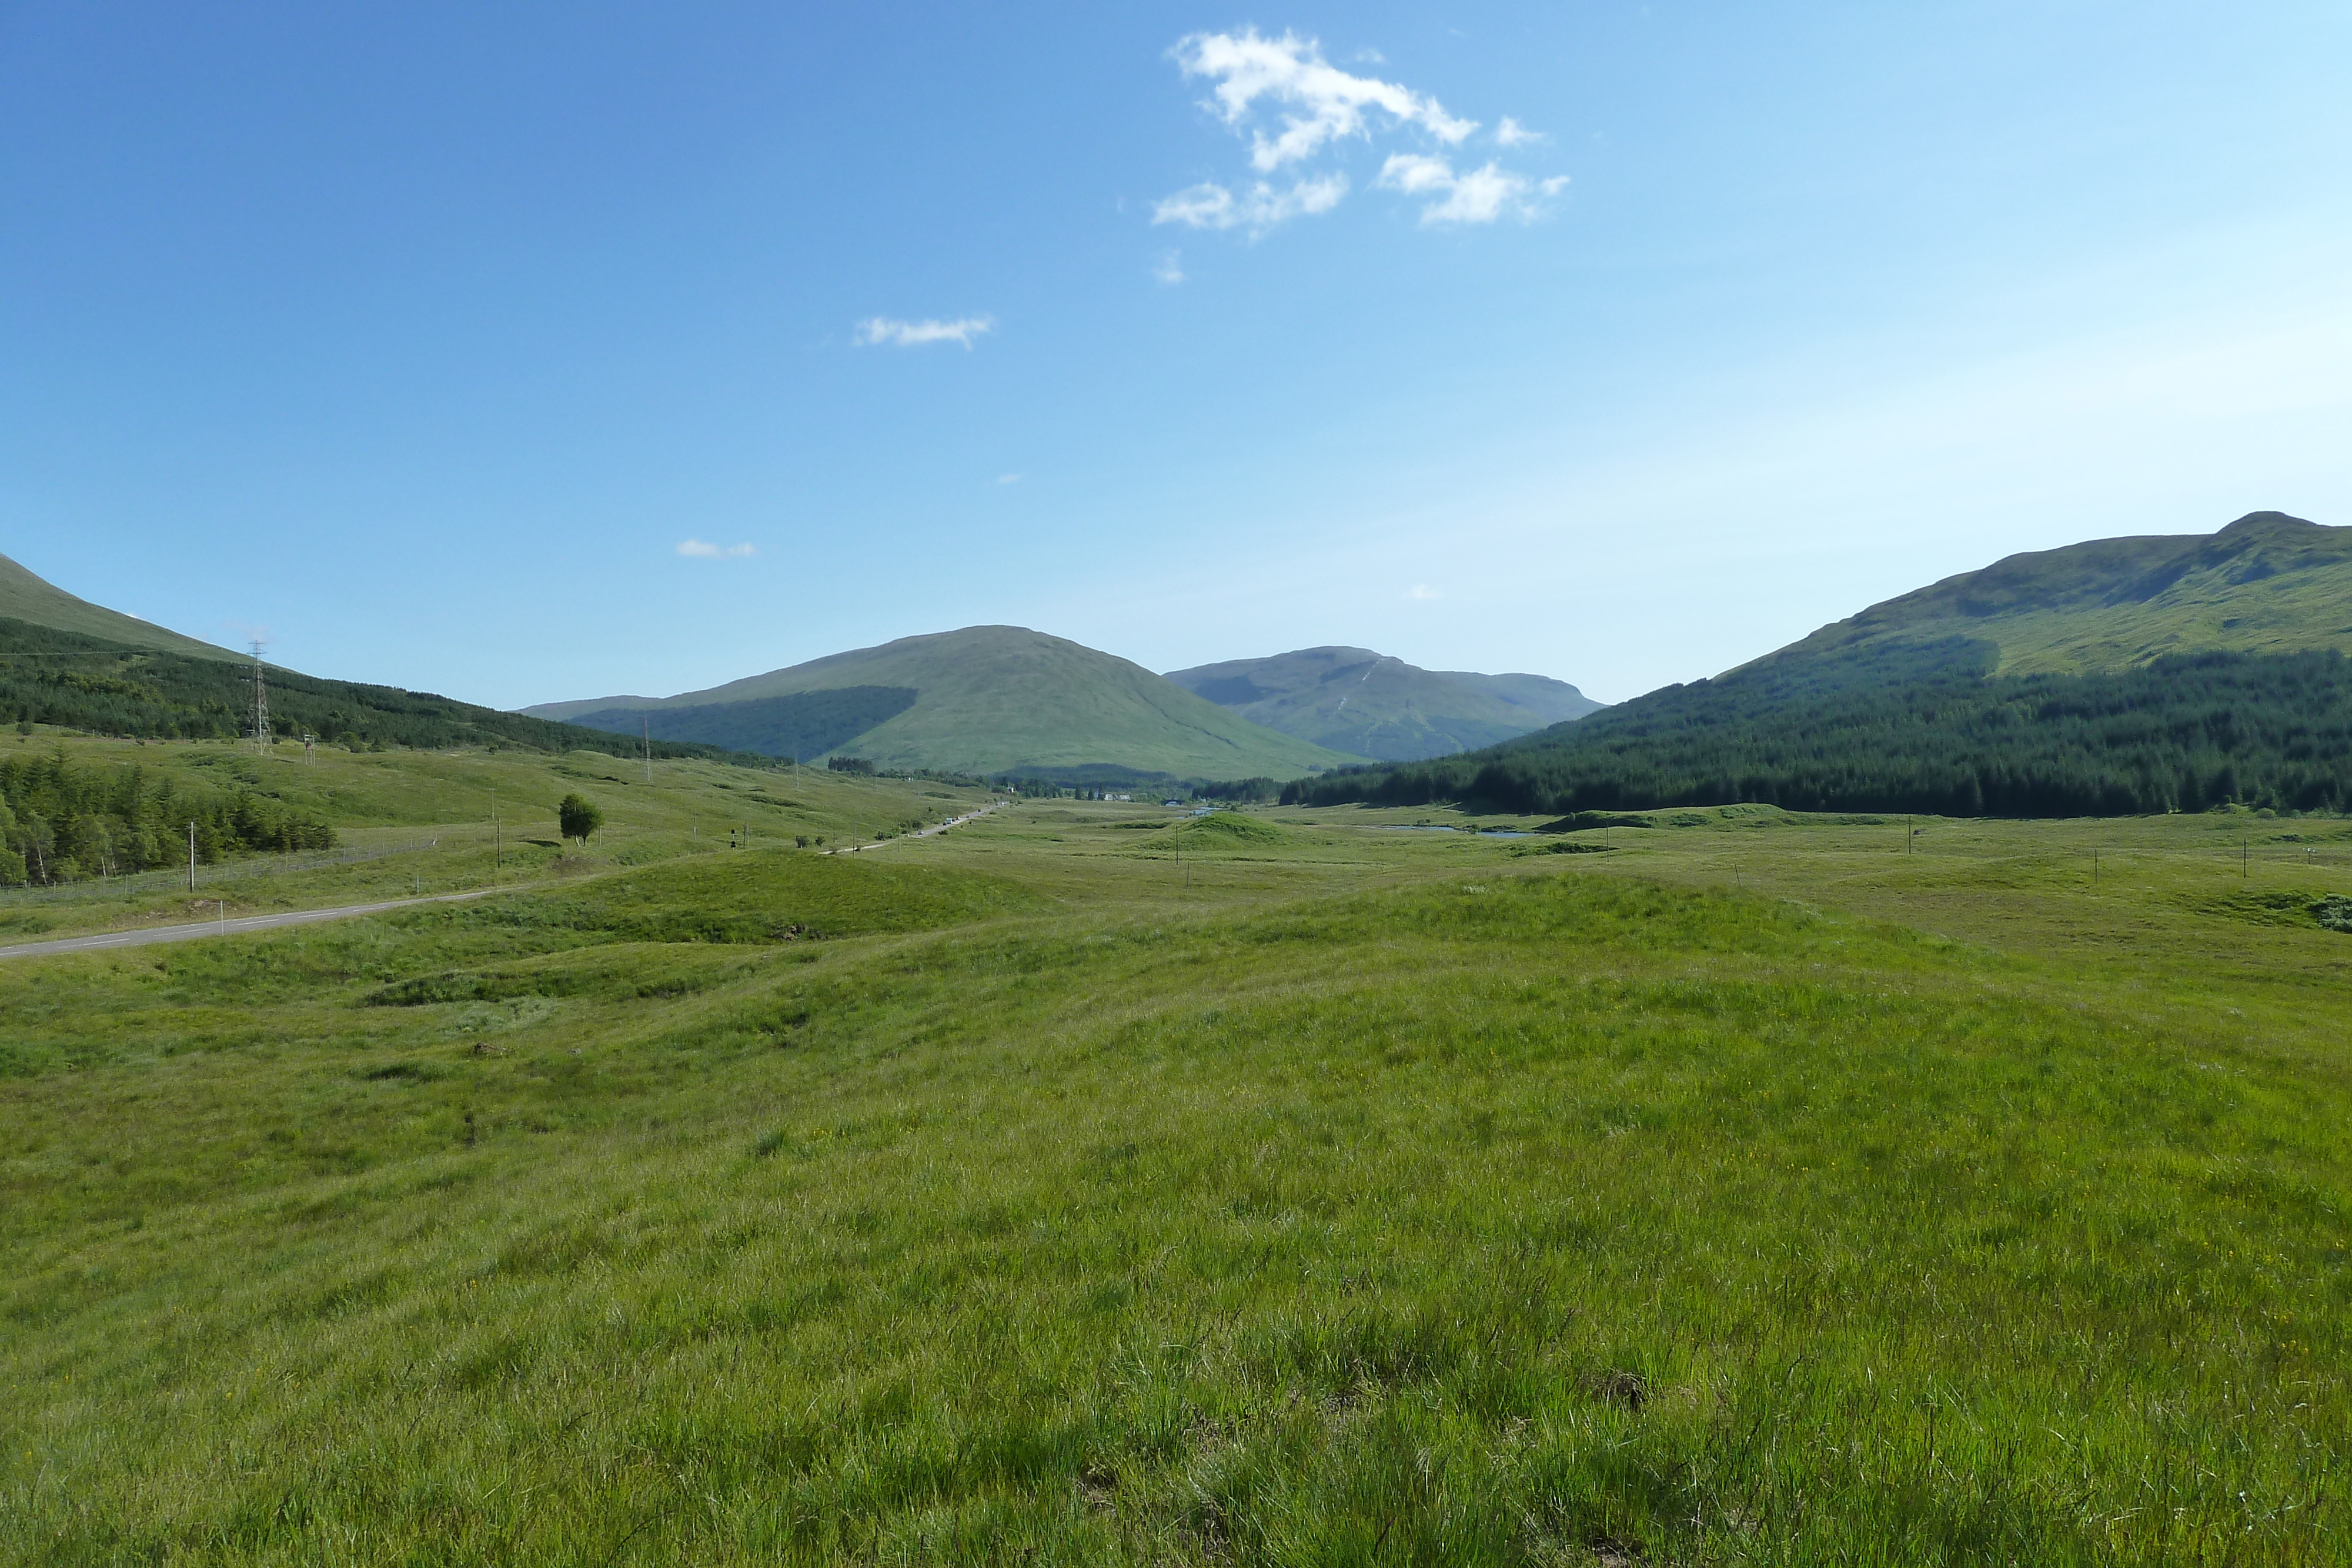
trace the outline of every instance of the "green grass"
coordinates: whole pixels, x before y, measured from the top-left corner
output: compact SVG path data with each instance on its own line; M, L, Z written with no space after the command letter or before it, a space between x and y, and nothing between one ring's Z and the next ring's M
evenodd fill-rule
M475 905L231 941L0 967L0 1559L26 1562L2332 1563L2346 1560L2352 1083L2343 1046L2352 944L2294 905L2352 882L2346 823L2224 818L2044 826L1935 822L1906 855L1901 821L1711 810L1606 830L1611 853L1555 857L1538 841L1378 831L1430 812L1228 812L1185 825L1188 890L1154 811L1062 802L848 862L778 852L695 859Z
M2257 513L2211 536L2157 536L2097 540L2021 556L1914 591L1821 630L1775 657L1788 657L1880 642L1979 638L1999 646L1999 675L2073 674L2125 669L2170 654L2210 651L2278 655L2326 648L2352 653L2352 627L2344 609L2352 585L2352 528L2320 527L2274 513Z
M0 617L143 648L152 648L207 659L236 659L238 655L139 619L86 601L52 585L8 557L0 556Z
M47 730L33 737L0 737L0 745L46 749L62 743L79 763L174 774L215 790L254 789L334 826L347 850L399 849L381 858L279 873L268 856L201 870L194 895L172 875L123 884L95 881L58 888L0 889L0 943L213 917L215 899L226 900L231 917L586 875L723 851L740 834L754 848L822 837L829 846L864 841L914 817L933 822L977 809L994 797L986 789L835 774L821 768L762 770L703 760L656 759L648 782L642 764L587 751L551 757L521 751L355 752L322 746L307 763L299 746L285 744L264 755L247 746L63 738ZM576 789L601 806L607 824L593 845L568 848L559 840L556 802Z

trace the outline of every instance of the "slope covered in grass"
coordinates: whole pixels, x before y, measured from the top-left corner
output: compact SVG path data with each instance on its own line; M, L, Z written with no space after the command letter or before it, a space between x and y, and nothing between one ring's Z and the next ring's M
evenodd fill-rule
M1791 901L1569 873L1547 859L1318 897L1005 915L941 930L761 946L645 943L520 953L562 929L435 917L0 972L0 1007L104 1058L26 1064L5 1085L0 1375L30 1395L0 1406L0 1550L24 1561L974 1562L2320 1563L2338 1560L2347 1515L2349 1103L2337 991L2253 977L2256 946L2339 940L2247 926L2238 965L2157 988L1838 917ZM510 977L499 994L370 1007L383 985L451 969ZM1014 880L1059 874L1036 848L989 853L961 852ZM1465 852L1464 835L1391 836L1381 853Z
M982 808L992 797L979 788L684 758L629 760L598 752L358 750L280 745L265 753L243 745L108 741L47 735L0 737L0 785L29 774L37 785L60 753L68 773L95 788L0 794L19 805L0 826L0 842L17 845L46 827L45 885L0 887L0 937L15 939L451 892L690 858L737 844L771 847L795 841L862 842ZM229 801L232 826L262 831L205 839L197 889L185 888L185 820ZM337 847L331 859L235 852L285 842L268 829L283 822L329 829ZM561 842L557 803L572 792L585 796L605 817L592 846ZM141 874L132 850L142 832L167 869ZM101 835L111 852L113 876L95 856L66 865Z
M5 555L0 555L0 619L141 649L166 652L201 660L233 660L237 656L226 650L82 600L58 588Z
M625 735L633 730L662 739L694 741L755 755L817 760L914 706L919 694L907 686L860 686L793 693L686 707L610 707L574 715L565 722Z
M1750 666L1719 679L1654 693L1574 727L1484 752L1382 770L1345 772L1286 786L1285 800L1315 804L1361 801L1402 806L1465 800L1496 810L1547 813L1753 801L1807 810L1920 811L1967 816L2131 815L2242 803L2274 810L2352 810L2352 664L2332 652L2297 655L2188 654L2112 674L1987 678L1983 645L1902 644Z
M1420 759L1469 750L1587 714L1602 706L1564 683L1528 674L1496 676L1427 671L1366 649L1329 646L1171 672L1168 678L1252 721L1341 752L1391 761Z
M2096 540L2053 550L2021 554L1869 608L1770 656L1777 663L1902 643L1937 643L1957 638L1990 643L1999 650L1991 673L2006 675L2114 672L2176 654L2213 651L2270 655L2324 650L2352 653L2352 528L2329 528L2276 512L2254 512L2208 536L2156 536Z
M250 738L253 694L252 665L224 653L193 656L170 649L138 646L0 618L0 719L120 737L173 739ZM350 747L509 747L552 752L590 749L631 756L642 749L635 727L621 734L496 710L433 694L317 677L269 664L264 674L274 736L297 739L307 732L325 743ZM717 745L656 738L650 747L657 757L715 756L725 750Z
M1801 810L2058 815L2194 810L2228 801L2293 810L2352 807L2352 532L2259 512L2207 537L2109 539L2011 559L1878 606L1716 679L1663 688L1588 719L1456 758L1296 782L1286 798L1312 803L1463 800L1538 813L1755 800Z
M1136 775L1211 779L1290 778L1356 758L1249 722L1129 661L1023 628L985 626L905 639L665 699L609 698L536 706L530 714L635 730L641 712L666 713L674 734L697 737L725 733L737 744L778 756L807 737L787 716L761 716L756 705L795 695L855 690L912 690L912 705L873 713L871 725L830 747L893 768L927 768L981 775L1008 773L1106 781ZM771 724L773 731L757 746L746 721Z

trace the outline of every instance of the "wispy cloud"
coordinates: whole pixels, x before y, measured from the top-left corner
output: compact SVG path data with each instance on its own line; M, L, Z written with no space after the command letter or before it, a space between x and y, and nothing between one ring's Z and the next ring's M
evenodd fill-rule
M1345 194L1349 185L1344 173L1316 180L1299 179L1288 191L1277 191L1263 181L1239 195L1214 183L1205 183L1182 190L1155 204L1153 224L1180 223L1194 228L1212 229L1246 228L1259 234L1293 216L1317 214L1332 209Z
M1008 486L1019 483L1023 476L1019 472L999 474L992 482L998 486Z
M1279 38L1265 38L1252 27L1240 34L1193 34L1180 41L1171 53L1185 75L1215 78L1214 106L1229 125L1239 127L1261 97L1284 106L1281 129L1271 140L1261 131L1252 131L1252 166L1265 173L1311 155L1334 138L1367 134L1366 114L1375 110L1401 123L1416 124L1446 144L1459 144L1477 128L1475 122L1449 116L1436 99L1377 78L1353 75L1323 60L1318 42L1286 32Z
M883 317L871 318L858 323L856 341L863 346L887 345L907 348L952 340L969 350L974 339L994 330L993 317L984 315L948 320L930 319L907 320Z
M1393 154L1385 162L1379 180L1381 186L1409 194L1442 197L1424 205L1420 219L1423 225L1493 223L1507 210L1522 217L1533 216L1538 210L1535 197L1555 195L1570 183L1564 175L1538 182L1503 169L1492 161L1477 170L1457 172L1445 159L1418 154Z
M1186 276L1182 269L1181 253L1171 249L1161 256L1153 265L1152 275L1157 281L1164 285L1173 286L1184 282Z
M1434 98L1393 82L1335 67L1324 58L1318 41L1286 32L1274 38L1248 27L1239 32L1191 34L1170 51L1184 77L1208 78L1214 84L1204 106L1249 142L1248 162L1257 178L1241 188L1213 181L1197 183L1155 203L1152 222L1215 230L1243 228L1254 237L1291 218L1329 212L1350 189L1346 173L1294 172L1286 190L1268 178L1335 150L1339 143L1384 132L1411 132L1443 150L1461 147L1479 128L1479 122L1452 115ZM1459 176L1443 157L1400 153L1389 158L1381 183L1417 193L1444 193L1423 212L1423 223L1490 222L1507 211L1527 216L1534 193L1548 193L1564 184L1505 171L1496 164ZM1498 145L1514 147L1543 140L1507 116L1495 136ZM1442 172L1442 184L1411 172L1421 166ZM1356 58L1380 64L1377 52L1366 50ZM1420 185L1399 184L1403 178L1422 178Z
M1409 600L1420 601L1433 601L1442 598L1440 591L1427 584L1415 584L1407 592L1405 596Z
M1503 116L1498 123L1494 138L1496 144L1505 148L1544 143L1550 139L1544 133L1529 131L1510 116Z
M694 538L689 538L676 545L676 552L682 557L699 559L722 559L749 557L756 553L756 548L748 542L725 547Z

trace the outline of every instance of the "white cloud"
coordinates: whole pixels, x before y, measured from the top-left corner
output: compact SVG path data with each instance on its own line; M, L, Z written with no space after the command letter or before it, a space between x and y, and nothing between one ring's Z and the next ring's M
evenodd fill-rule
M1261 97L1285 106L1280 131L1269 141L1263 131L1253 131L1251 162L1263 173L1312 155L1335 138L1367 134L1366 111L1378 110L1401 123L1418 125L1443 142L1457 145L1476 129L1476 122L1452 118L1435 99L1376 78L1353 75L1324 61L1318 43L1286 32L1279 38L1266 38L1251 27L1239 34L1193 34L1179 41L1171 53L1185 75L1215 78L1214 107L1229 125L1238 127Z
M1160 284L1172 286L1182 283L1186 276L1182 270L1181 253L1171 249L1161 256L1152 267L1152 275Z
M1180 39L1170 53L1185 77L1208 78L1213 84L1206 107L1249 143L1249 162L1257 176L1276 175L1355 139L1370 140L1375 131L1413 131L1444 150L1461 147L1480 124L1448 113L1435 99L1399 84L1335 67L1324 58L1319 42L1287 31L1274 38L1246 27L1239 32L1195 33ZM1350 189L1345 173L1314 175L1300 167L1287 191L1261 177L1244 189L1212 181L1197 183L1155 203L1152 222L1205 229L1245 229L1255 237L1290 218L1329 212ZM1388 158L1380 183L1389 188L1435 197L1422 212L1423 224L1490 223L1507 210L1531 216L1533 193L1554 193L1566 181L1541 181L1490 164L1458 175L1446 157L1401 152ZM1500 147L1528 145L1547 140L1506 116L1494 136ZM1356 58L1379 63L1377 53L1367 50Z
M1000 474L993 481L997 486L1009 486L1020 482L1023 476L1019 472Z
M726 547L689 538L676 547L677 553L682 557L699 559L743 558L756 554L756 548L749 542Z
M1262 181L1239 196L1220 184L1205 183L1187 188L1156 204L1153 224L1180 223L1199 229L1227 229L1244 225L1256 235L1293 216L1317 214L1332 209L1349 187L1345 174L1335 174L1318 180L1300 179L1287 192L1278 192Z
M1414 584L1404 596L1409 600L1420 601L1439 600L1442 596L1439 591L1426 584Z
M903 348L952 340L970 350L974 338L992 331L994 325L993 317L984 315L947 321L933 319L910 321L881 317L868 319L858 325L856 341L863 346L887 344Z
M1384 164L1378 183L1383 187L1412 195L1444 196L1424 206L1420 218L1423 225L1493 223L1507 210L1523 219L1534 217L1539 210L1534 198L1557 194L1569 182L1563 175L1538 182L1489 162L1480 169L1457 172L1445 159L1425 155L1393 153Z
M1450 163L1440 158L1412 154L1393 154L1386 161L1380 178L1382 185L1412 194L1450 189L1456 180Z

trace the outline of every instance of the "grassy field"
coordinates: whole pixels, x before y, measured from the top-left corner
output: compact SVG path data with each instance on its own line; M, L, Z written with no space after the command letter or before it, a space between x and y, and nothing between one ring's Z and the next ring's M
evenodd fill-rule
M2308 904L2352 886L2352 823L2236 815L2043 824L1801 818L1738 807L1558 835L1496 837L1440 812L1280 811L1184 821L1154 808L1032 801L949 834L853 860L773 848L629 867L478 902L268 936L0 967L0 1559L29 1563L2335 1563L2347 1560L2351 938L2319 927Z
M258 790L335 826L341 847L332 856L252 857L200 869L193 894L177 873L47 888L0 889L0 943L213 917L219 899L231 917L580 875L727 848L824 837L828 848L971 810L992 798L989 791L931 782L864 779L812 768L765 771L699 760L656 760L649 781L643 765L589 751L553 757L526 752L356 752L323 746L306 762L300 746L285 742L265 755L247 746L66 738L46 730L35 737L0 737L0 746L46 751L62 744L77 764L173 773L213 791ZM556 802L574 790L593 800L605 813L605 827L593 844L567 849L558 835Z

